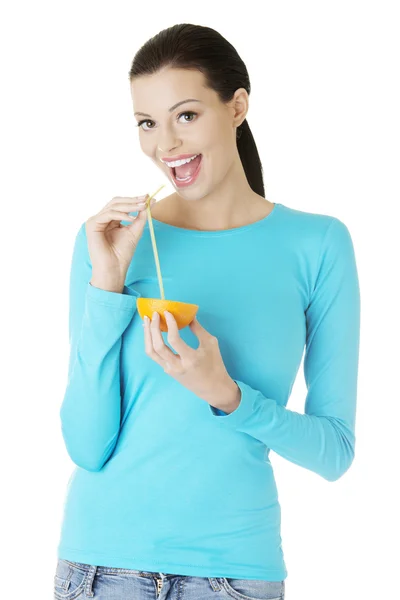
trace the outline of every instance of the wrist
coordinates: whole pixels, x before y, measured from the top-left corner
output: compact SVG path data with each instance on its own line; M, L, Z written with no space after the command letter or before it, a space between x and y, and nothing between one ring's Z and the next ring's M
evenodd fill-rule
M93 286L103 290L118 293L122 293L125 283L120 280L92 277L89 283Z
M232 378L227 383L224 391L219 394L218 400L216 404L213 404L214 407L219 409L228 414L235 411L238 407L241 401L241 391L239 387L236 382Z

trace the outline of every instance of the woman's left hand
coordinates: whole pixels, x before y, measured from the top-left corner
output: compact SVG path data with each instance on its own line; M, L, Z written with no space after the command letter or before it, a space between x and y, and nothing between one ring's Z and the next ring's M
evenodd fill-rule
M187 345L180 336L178 327L175 319L171 313L164 311L168 329L168 341L171 346L178 354L174 353L164 342L159 325L160 321L159 313L155 312L152 320L145 318L144 323L145 350L146 354L161 366L167 374L171 376L188 389L214 407L231 413L239 405L241 393L239 388L230 376L227 371L220 353L218 339L201 326L195 317L189 325L190 329L199 338L199 345L196 350Z

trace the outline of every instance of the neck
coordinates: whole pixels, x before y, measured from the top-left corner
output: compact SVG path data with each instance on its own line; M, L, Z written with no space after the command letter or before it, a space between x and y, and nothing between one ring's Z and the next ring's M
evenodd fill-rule
M176 193L171 196L171 210L173 214L173 219L177 226L197 230L223 230L237 227L251 223L266 215L273 208L273 204L253 191L248 184L241 162L240 165L233 166L222 182L202 197L190 198L189 193L187 198Z

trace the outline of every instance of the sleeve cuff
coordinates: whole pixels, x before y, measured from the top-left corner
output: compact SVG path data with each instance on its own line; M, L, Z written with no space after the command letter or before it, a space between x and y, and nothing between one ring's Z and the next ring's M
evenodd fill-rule
M92 300L98 303L119 309L128 310L136 309L136 302L137 298L141 297L141 294L130 287L124 285L122 293L114 292L95 287L88 281L87 290L87 297Z
M235 427L240 424L249 416L253 413L253 395L248 392L247 385L238 380L234 379L235 382L241 391L241 397L239 406L232 412L228 414L210 405L209 406L212 416L217 417L219 422L232 427Z
M228 414L220 409L216 408L211 406L212 412L217 415L222 416L224 416Z

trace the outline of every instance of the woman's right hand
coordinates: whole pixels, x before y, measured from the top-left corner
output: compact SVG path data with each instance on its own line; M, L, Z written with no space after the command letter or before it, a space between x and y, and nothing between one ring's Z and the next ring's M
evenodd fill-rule
M85 224L89 253L92 265L92 272L97 277L105 278L109 277L115 281L119 279L123 281L136 248L142 235L147 216L147 202L149 194L137 197L115 197L102 208L99 212L88 219ZM121 220L132 221L130 225L121 225ZM127 213L139 211L136 217ZM151 200L150 207L156 202L155 197Z

